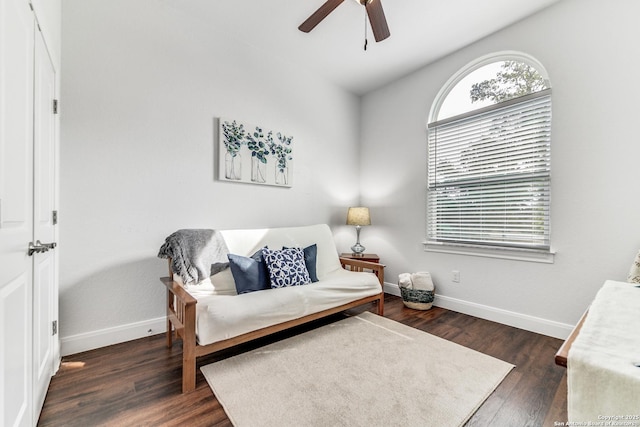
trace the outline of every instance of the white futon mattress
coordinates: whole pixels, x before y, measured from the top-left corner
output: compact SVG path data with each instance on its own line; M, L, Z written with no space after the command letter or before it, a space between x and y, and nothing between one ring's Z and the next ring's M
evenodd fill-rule
M236 295L234 291L220 294L212 284L193 285L188 287L188 292L197 299L196 332L198 344L205 345L234 337L246 333L328 309L360 299L381 293L381 288L378 279L373 273L357 273L339 268L323 276L320 281L307 285L281 288Z

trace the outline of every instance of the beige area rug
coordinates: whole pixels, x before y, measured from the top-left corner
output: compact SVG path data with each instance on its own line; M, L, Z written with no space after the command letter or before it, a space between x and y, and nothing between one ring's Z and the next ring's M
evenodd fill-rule
M372 313L366 312L200 368L234 425L239 427L286 426L435 426L442 427L463 425L501 382L514 366L502 361Z

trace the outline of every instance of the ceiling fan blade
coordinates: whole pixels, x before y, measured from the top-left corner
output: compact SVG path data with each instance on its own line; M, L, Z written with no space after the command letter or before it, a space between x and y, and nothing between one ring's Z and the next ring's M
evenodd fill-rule
M366 5L366 9L369 19L374 36L377 43L389 37L390 33L385 16L382 5L380 0L370 0Z
M340 5L344 0L327 0L323 5L306 20L297 28L301 31L308 33L314 28L333 11L336 7Z

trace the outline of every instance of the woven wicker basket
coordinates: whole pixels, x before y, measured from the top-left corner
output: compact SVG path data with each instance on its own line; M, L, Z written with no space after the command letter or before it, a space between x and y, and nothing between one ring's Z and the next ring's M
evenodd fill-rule
M427 310L431 309L434 300L435 292L434 290L417 290L400 287L402 299L405 306L412 309L423 310Z

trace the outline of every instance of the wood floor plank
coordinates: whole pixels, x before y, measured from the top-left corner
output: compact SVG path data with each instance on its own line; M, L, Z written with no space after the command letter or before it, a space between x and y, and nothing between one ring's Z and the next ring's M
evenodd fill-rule
M198 368L195 392L181 395L181 344L179 340L170 350L165 347L163 334L65 357L59 371L52 379L38 426L211 426L228 427L231 423ZM388 295L385 299L385 317L405 324L516 365L516 367L469 420L467 426L553 426L555 422L566 422L566 370L554 364L554 356L562 341L437 307L427 311L416 311L404 307L400 298ZM297 328L198 359L199 367L342 318L343 313ZM348 314L353 315L367 308L351 309Z

